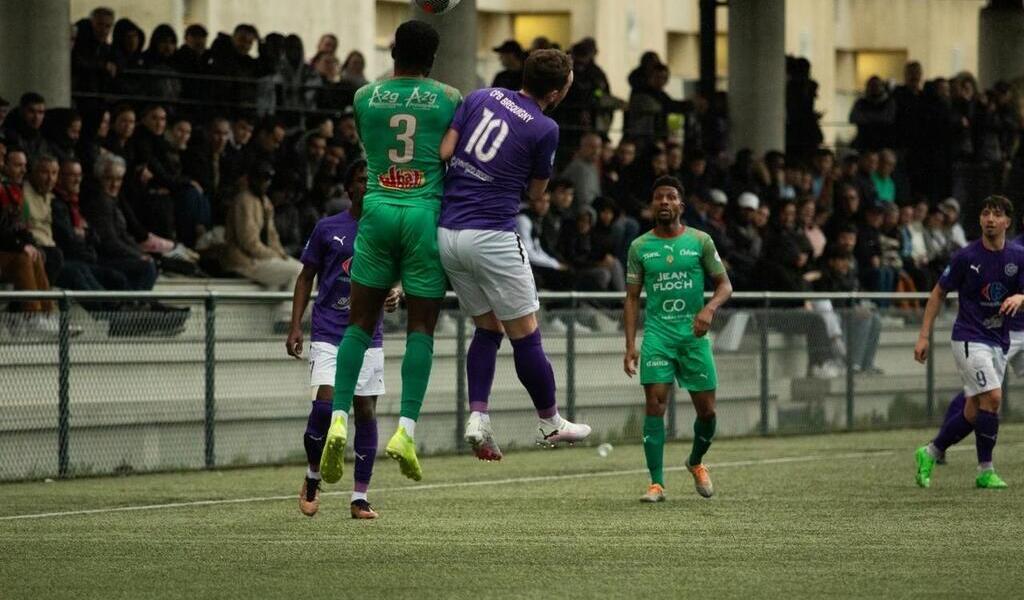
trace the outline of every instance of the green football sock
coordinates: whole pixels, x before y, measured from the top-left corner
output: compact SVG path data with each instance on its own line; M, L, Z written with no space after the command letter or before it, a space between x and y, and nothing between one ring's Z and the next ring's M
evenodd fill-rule
M712 416L711 418L704 420L697 418L694 423L694 439L691 453L688 460L688 465L693 466L702 463L703 457L710 447L716 430L716 417Z
M656 483L664 487L663 461L665 438L665 426L664 417L647 415L644 420L643 434L643 443L647 467L650 472L652 483Z
M371 343L371 335L360 327L356 325L349 325L338 349L336 361L336 371L332 411L343 411L347 414L351 409L354 392L362 365L364 356Z
M408 418L414 421L418 419L428 384L432 365L434 338L421 332L412 332L407 337L405 353L401 367L402 385L402 394L400 408L400 416Z

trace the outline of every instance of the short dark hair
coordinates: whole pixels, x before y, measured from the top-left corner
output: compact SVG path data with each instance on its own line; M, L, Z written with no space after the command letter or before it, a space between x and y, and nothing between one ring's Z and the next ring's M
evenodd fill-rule
M254 25L243 23L236 26L233 31L233 35L236 35L240 33L247 33L252 35L257 38L259 37L258 31Z
M367 160L360 158L349 164L343 177L343 187L347 189L353 182L359 169L367 167Z
M324 141L326 146L327 138L319 133L315 133L308 136L305 142L305 146L310 147L315 140L320 140Z
M675 188L678 192L681 199L685 198L685 193L683 184L678 178L668 175L664 175L655 180L651 188L651 196L653 199L654 192L657 188L666 186Z
M541 98L551 92L562 89L565 85L572 70L572 63L569 57L562 51L550 49L543 49L532 52L526 59L523 69L523 88L536 98Z
M391 53L396 69L427 74L432 67L440 42L440 37L435 28L426 22L415 20L403 22L395 31L395 41Z
M149 104L144 107L140 113L139 112L140 117L144 118L151 113L159 109L161 109L167 112L165 107L159 104Z
M203 25L199 24L192 24L187 27L184 32L184 37L208 37L208 31Z
M277 128L285 129L283 122L275 117L266 117L259 122L255 130L254 134L267 133L272 133Z
M572 180L565 178L557 178L550 181L548 188L550 192L554 192L560 189L574 189L575 187L574 183Z
M110 112L112 120L116 120L116 118L125 113L130 112L134 113L136 111L132 105L125 103L121 103L116 105L112 108Z
M1013 207L1012 203L1007 197L999 195L991 195L983 199L978 210L982 211L987 208L994 210L1001 210L1004 215L1012 218L1013 214Z
M34 92L26 92L20 97L19 106L23 108L36 104L45 104L45 99L41 94Z
M93 9L90 13L90 17L94 18L102 16L107 17L114 18L115 14L113 10L108 7L101 6Z

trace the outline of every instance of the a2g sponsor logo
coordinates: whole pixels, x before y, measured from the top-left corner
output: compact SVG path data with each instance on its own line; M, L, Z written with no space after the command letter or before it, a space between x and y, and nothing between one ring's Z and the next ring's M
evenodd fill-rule
M663 312L683 312L686 308L686 302L682 299L668 299L663 302L661 307Z

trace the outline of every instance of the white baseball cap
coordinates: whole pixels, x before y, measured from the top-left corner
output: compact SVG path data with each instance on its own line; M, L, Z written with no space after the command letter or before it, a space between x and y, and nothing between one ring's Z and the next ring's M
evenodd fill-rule
M728 204L728 198L724 191L714 188L709 191L709 195L710 199L713 204L720 205L724 206Z
M746 208L754 210L758 209L760 204L759 199L756 195L750 192L742 192L738 198L737 203L740 208Z

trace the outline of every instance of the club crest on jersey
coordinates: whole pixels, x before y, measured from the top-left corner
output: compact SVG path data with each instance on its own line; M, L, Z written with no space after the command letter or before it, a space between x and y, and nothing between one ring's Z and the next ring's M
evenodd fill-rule
M406 169L391 165L387 171L378 175L377 179L380 186L387 189L404 190L414 189L424 187L426 183L424 171L417 169Z
M999 282L994 282L985 285L981 290L980 295L985 300L992 303L1001 303L1006 298L1008 290L1005 285Z
M670 254L666 256L666 261L668 264L672 264L674 261L674 256L671 254Z
M1014 277L1018 272L1018 266L1014 263L1009 263L1004 266L1004 272L1006 276L1010 277Z

